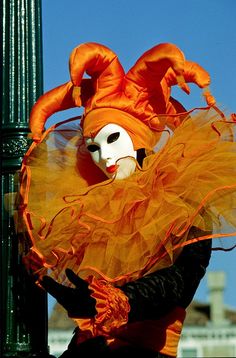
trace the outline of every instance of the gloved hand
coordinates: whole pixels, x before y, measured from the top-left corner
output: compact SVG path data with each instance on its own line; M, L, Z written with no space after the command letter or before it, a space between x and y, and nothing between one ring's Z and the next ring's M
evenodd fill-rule
M66 268L66 274L71 283L75 284L75 288L68 287L58 283L54 280L48 276L44 276L40 282L43 288L57 300L67 311L69 317L78 318L87 318L96 316L96 311L95 307L96 301L92 296L91 298L91 292L88 287L88 283L75 274L72 270Z

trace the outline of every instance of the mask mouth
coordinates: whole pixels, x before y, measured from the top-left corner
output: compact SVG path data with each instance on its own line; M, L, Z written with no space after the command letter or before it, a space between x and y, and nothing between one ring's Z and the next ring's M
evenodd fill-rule
M106 171L110 174L115 173L117 170L119 166L116 164L114 165L112 165L106 168Z

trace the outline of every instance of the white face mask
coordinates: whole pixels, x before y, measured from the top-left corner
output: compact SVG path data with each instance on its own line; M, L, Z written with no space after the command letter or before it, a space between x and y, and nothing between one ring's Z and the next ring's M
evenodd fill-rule
M135 171L136 165L135 161L131 158L137 159L137 153L134 149L132 141L128 133L121 126L114 124L108 124L102 128L94 138L86 138L85 140L87 148L90 152L92 158L94 162L105 174L109 178L123 179L131 175Z

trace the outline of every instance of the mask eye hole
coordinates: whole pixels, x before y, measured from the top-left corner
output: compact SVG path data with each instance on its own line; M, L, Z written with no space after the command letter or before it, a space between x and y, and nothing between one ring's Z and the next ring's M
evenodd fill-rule
M87 148L90 152L95 152L100 149L98 145L94 144L90 144L92 145L88 145Z
M110 134L107 139L107 143L109 144L114 142L117 141L120 135L120 132L116 132L111 134Z

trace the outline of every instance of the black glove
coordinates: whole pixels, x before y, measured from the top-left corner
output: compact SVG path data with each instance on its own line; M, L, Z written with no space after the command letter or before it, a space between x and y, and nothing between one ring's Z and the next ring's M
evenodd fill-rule
M40 282L43 288L57 300L67 311L69 317L78 318L85 318L94 317L97 313L95 308L96 300L91 296L91 292L88 287L88 283L75 274L72 270L66 268L66 274L71 283L75 284L75 288L68 287L58 283L54 280L48 276L44 276Z

